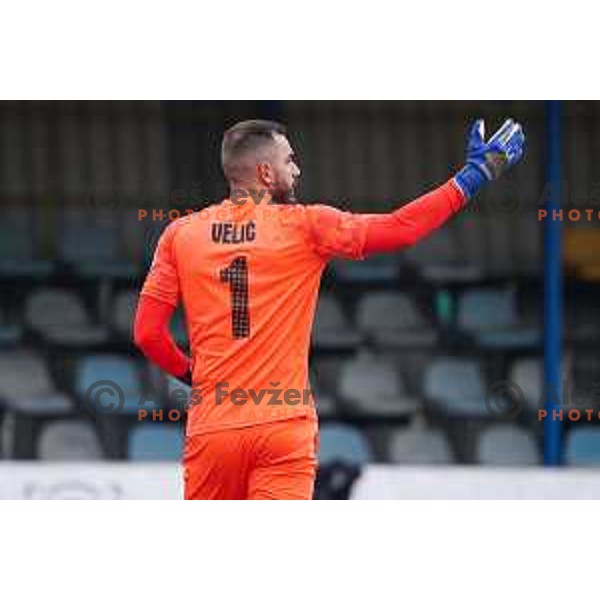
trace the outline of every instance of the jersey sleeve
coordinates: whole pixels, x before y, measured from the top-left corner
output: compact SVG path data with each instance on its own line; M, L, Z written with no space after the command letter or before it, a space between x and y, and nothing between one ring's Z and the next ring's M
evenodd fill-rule
M160 238L157 246L151 266L142 289L141 294L145 294L172 305L177 306L180 294L180 288L175 257L173 250L173 242L177 229L175 226L178 222L174 222L165 229Z
M309 237L312 243L314 251L321 257L326 260L334 258L343 258L359 260L364 258L364 250L367 232L368 222L363 215L343 211L327 205L309 205L306 209Z

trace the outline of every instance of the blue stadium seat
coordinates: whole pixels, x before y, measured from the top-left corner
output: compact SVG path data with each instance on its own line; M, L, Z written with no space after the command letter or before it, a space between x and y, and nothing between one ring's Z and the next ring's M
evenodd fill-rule
M517 312L515 291L511 289L475 289L464 292L459 301L458 308L458 328L474 336L481 347L504 349L512 348L530 348L540 343L540 329L533 327L524 327L520 321Z
M17 345L21 340L23 333L23 329L21 325L13 320L10 319L8 313L3 306L0 306L0 346L4 346L4 347Z
M75 377L75 390L84 401L90 403L90 408L94 413L103 414L114 414L135 415L139 409L151 410L160 408L160 401L151 394L144 391L140 377L140 372L134 360L116 355L93 355L80 359L77 365ZM109 407L118 407L122 401L122 408L113 413ZM122 400L118 397L122 391ZM107 390L101 394L102 389Z
M571 466L581 466L600 467L600 428L592 426L580 426L572 430L568 436L566 441L565 456L565 463Z
M138 266L125 260L119 256L118 240L115 228L110 226L91 225L86 223L72 223L65 227L61 240L60 254L63 259L70 264L84 277L93 277L126 278L136 276L139 270Z
M52 270L52 262L36 258L34 250L34 232L27 214L20 212L4 215L0 225L0 276L19 276L42 277L47 276Z
M183 443L183 431L181 427L175 424L153 423L142 423L131 428L128 441L128 459L135 461L177 461L181 458Z
M447 415L453 417L461 417L484 418L492 416L487 407L485 401L487 392L484 377L479 362L473 359L457 358L435 358L425 370L423 389L428 401L431 405Z
M318 458L321 465L338 461L358 465L362 465L373 460L372 450L368 441L359 429L350 425L338 424L326 424L321 427L319 435L319 447Z

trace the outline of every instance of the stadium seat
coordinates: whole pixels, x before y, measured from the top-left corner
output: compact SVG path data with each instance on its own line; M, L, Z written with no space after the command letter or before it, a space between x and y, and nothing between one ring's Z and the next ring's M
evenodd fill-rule
M454 463L453 453L447 439L442 431L411 426L394 434L389 441L388 458L392 463L411 465L442 465Z
M509 372L509 381L517 385L522 392L526 407L532 411L537 411L538 408L542 408L543 384L543 370L542 359L538 358L522 358L514 361Z
M476 360L463 358L442 357L433 360L425 369L423 389L428 401L432 407L451 417L486 418L492 416L487 408L485 400L487 391L483 374L480 365Z
M0 352L0 395L7 409L20 413L24 413L32 416L59 415L71 413L75 407L69 397L57 390L51 379L43 359L29 350L13 350Z
M141 408L150 411L161 407L158 398L151 393L147 393L143 388L138 367L133 359L116 355L91 355L79 360L76 368L75 379L75 388L77 393L83 401L89 403L88 408L95 414L111 414L136 415Z
M373 460L373 454L369 442L357 427L335 423L337 424L326 424L321 427L319 435L319 446L318 457L320 465L324 465L334 462L339 462L358 465L361 466Z
M37 455L40 460L64 461L91 461L103 459L103 452L95 430L92 424L84 421L63 420L48 423L43 428L38 439Z
M536 328L525 328L519 321L516 309L516 299L514 291L510 289L475 289L464 292L459 301L458 308L458 328L474 336L481 347L505 349L512 348L526 348L534 346L540 342L540 331Z
M128 459L134 461L178 461L181 457L183 445L183 429L179 426L175 424L151 423L142 423L131 428L128 443Z
M340 374L339 391L341 397L348 402L349 407L360 414L381 417L401 417L413 414L416 408L417 403L416 399L408 395L395 365L382 356L366 352L361 352L354 358L345 363Z
M65 290L53 288L42 288L31 293L26 300L25 316L26 324L33 330L42 336L48 343L76 347L96 345L102 344L108 340L108 329L93 324L87 314L83 304L75 293Z
M543 376L543 358L519 358L512 363L509 373L509 381L517 385L522 392L526 408L537 415L537 410L543 408L545 399ZM577 408L584 409L591 406L592 394L587 398L577 392L569 375L566 360L563 364L563 380L561 384L562 400L566 408ZM568 398L564 394L569 394ZM550 399L554 398L550 394ZM572 401L576 403L571 405Z
M588 425L575 427L567 436L565 452L565 464L578 467L600 467L600 428Z
M369 337L378 344L399 347L430 347L434 345L438 337L436 331L426 320L418 309L414 301L409 295L391 292L372 292L364 295L359 302L357 310L357 326L364 335Z
M21 340L23 333L23 329L21 325L9 319L8 312L4 307L0 306L0 346L5 347L17 345Z
M337 414L339 409L337 400L332 396L322 392L319 392L318 389L313 389L318 416L322 418L329 418L333 417Z
M36 258L34 251L34 240L35 236L31 224L31 217L23 211L4 213L0 226L0 276L16 276L43 277L49 275L52 270L52 262Z
M444 227L431 236L405 251L403 256L418 267L422 277L435 284L458 283L466 283L478 281L484 276L483 271L478 265L470 264L461 255L458 237L451 227Z
M354 330L351 324L344 314L342 309L335 297L331 295L323 294L319 300L316 312L313 333L313 342L318 348L325 349L349 349L353 348L360 342L361 338L360 334Z
M540 455L536 443L533 432L511 425L506 424L492 426L482 431L479 438L476 450L476 462L482 465L493 466L532 466L540 464Z
M103 277L114 278L126 278L136 276L139 270L138 266L119 257L117 236L115 227L110 225L107 226L78 222L76 217L72 222L66 224L61 239L60 253L63 260L72 265L81 276L97 278Z
M340 260L332 261L332 266L334 274L341 282L359 284L377 284L392 283L398 279L399 273L399 262L397 256L393 254L378 254L361 261Z
M576 399L577 403L577 407L583 406L585 408L600 408L600 399L598 396L598 388L600 381L600 356L591 350L586 352L576 351L571 364L572 367L572 393ZM567 379L571 384L571 380Z
M134 317L139 295L136 291L130 290L124 290L117 294L113 302L111 321L111 327L116 333L126 339L131 340L132 336Z

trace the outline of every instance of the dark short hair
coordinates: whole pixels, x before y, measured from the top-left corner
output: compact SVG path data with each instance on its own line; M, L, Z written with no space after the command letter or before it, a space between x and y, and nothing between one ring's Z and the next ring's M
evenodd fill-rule
M224 134L221 149L221 158L223 170L226 177L230 180L235 179L237 174L236 168L240 158L273 141L276 134L286 135L286 130L285 126L274 121L264 120L247 120L239 122L227 130Z

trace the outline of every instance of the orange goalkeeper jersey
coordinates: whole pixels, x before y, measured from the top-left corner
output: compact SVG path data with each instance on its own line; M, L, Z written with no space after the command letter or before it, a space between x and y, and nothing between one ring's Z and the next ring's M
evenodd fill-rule
M362 259L368 222L363 217L323 205L282 205L248 202L239 207L227 198L221 203L175 221L166 228L159 242L154 259L142 292L174 305L183 301L192 356L194 386L188 416L188 435L302 416L317 418L308 377L308 356L311 331L321 275L328 260L334 256Z

